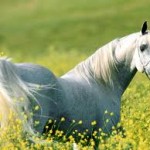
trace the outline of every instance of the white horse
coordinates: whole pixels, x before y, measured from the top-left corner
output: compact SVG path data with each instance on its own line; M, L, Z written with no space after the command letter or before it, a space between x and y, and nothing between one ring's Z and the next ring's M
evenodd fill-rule
M48 120L53 119L59 122L62 117L65 117L65 122L58 127L66 133L73 119L74 120L78 121L82 120L82 124L73 128L82 131L88 129L90 133L93 128L91 122L95 121L95 129L101 128L106 132L111 131L112 126L115 126L120 120L120 113L121 97L124 92L137 71L143 72L149 75L150 73L150 32L147 31L147 23L145 22L142 27L141 32L136 33L120 38L114 40L97 50L94 54L67 73L59 78L47 69L38 65L25 63L21 64L14 64L6 58L0 58L0 112L2 116L1 123L0 122L1 128L7 126L10 110L16 113L18 117L22 120L24 119L22 111L28 118L24 125L24 130L33 134L37 132L43 133ZM106 117L110 122L105 123L104 116L106 111L114 114ZM39 125L34 126L34 121L39 120ZM40 110L33 110L38 105ZM33 115L30 115L32 111Z

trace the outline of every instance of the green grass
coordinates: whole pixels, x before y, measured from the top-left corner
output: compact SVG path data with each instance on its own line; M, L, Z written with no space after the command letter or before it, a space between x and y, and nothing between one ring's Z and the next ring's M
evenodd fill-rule
M8 54L12 57L19 61L27 61L29 60L35 62L34 58L40 59L41 56L49 51L49 47L53 46L62 51L68 52L71 49L75 49L79 52L82 52L88 55L95 51L99 47L113 39L119 37L129 34L133 32L139 31L144 20L148 20L150 15L148 12L150 2L143 0L142 2L137 0L130 0L126 1L120 0L93 0L95 1L87 0L78 0L74 1L66 0L60 1L62 0L12 0L1 0L0 11L0 44L1 50L6 51L6 54ZM18 57L16 59L16 54Z
M81 0L19 0L0 0L0 51L2 51L8 56L13 58L15 62L27 62L38 63L51 69L56 75L60 76L73 67L78 63L90 55L99 47L118 37L121 37L140 30L142 24L145 20L150 21L150 15L149 11L150 1L144 0L141 1L137 0ZM149 107L150 109L149 100L149 81L145 76L138 73L123 96L122 113L123 118L122 123L126 129L128 134L127 138L123 139L118 135L112 137L102 145L101 149L119 149L119 145L123 149L129 150L130 149L148 149L150 139L149 137L150 133L149 128L150 118ZM0 147L3 140L6 141L10 138L8 134L4 139L3 136L0 140ZM21 143L26 147L26 142ZM10 148L13 143L10 142ZM18 147L19 142L17 144Z

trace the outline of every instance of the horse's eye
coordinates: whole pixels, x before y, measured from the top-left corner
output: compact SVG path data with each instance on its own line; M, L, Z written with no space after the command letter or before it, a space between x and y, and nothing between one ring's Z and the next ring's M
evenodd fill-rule
M142 44L140 47L140 49L142 52L149 47L148 46L147 44Z

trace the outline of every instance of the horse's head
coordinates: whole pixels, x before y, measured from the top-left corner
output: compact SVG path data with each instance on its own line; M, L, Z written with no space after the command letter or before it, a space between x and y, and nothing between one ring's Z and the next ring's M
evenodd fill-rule
M148 75L150 75L150 32L148 31L147 30L147 22L144 22L144 23L141 30L141 34L139 38L140 39L137 39L135 54L134 58L135 62L135 67L136 67L138 71L143 72L144 72Z

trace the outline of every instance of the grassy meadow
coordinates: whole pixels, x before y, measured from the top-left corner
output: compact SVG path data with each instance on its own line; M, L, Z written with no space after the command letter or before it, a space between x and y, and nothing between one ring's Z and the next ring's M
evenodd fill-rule
M79 62L83 60L93 53L98 48L112 40L118 37L121 37L140 30L142 23L146 20L150 22L150 15L149 11L150 1L146 0L141 1L137 0L77 0L72 1L68 0L0 0L0 52L2 52L9 57L13 58L13 62L30 62L40 64L51 69L58 77L74 67ZM104 134L100 137L101 143L99 146L100 149L117 150L150 150L150 101L149 103L150 95L150 81L142 74L138 73L123 96L122 101L122 113L121 124L125 129L126 136L124 138L121 133L117 133L115 129L109 138L104 138ZM22 136L20 127L17 121L17 126L11 125L5 130L0 137L0 149L26 149L65 149L71 149L70 143L56 143L50 142L53 144L47 145L33 144L29 145L29 142ZM86 147L81 147L81 149L93 149L87 145ZM48 141L53 141L53 138L49 138Z

